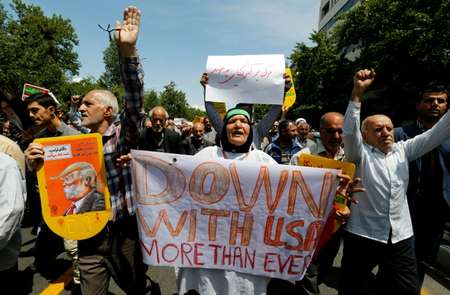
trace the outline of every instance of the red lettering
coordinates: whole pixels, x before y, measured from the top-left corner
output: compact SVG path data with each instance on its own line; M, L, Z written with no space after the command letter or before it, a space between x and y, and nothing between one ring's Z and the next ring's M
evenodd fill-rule
M192 265L192 263L187 254L191 253L193 249L191 245L187 243L181 243L181 264L184 265L185 265L184 259L185 257L189 264L190 265ZM185 249L188 248L188 250Z
M305 238L304 247L304 251L311 251L316 247L321 231L323 227L323 222L319 220L311 223L308 227L307 232Z
M245 268L248 268L249 265L253 270L255 268L256 254L256 250L253 250L252 255L249 252L247 248L245 248L245 260L244 258L245 264Z
M163 260L168 263L172 263L173 262L177 259L179 255L179 251L177 246L175 244L169 243L163 247L161 252ZM176 255L174 255L174 258L170 259L169 260L166 256L166 254L171 254L166 252L170 252L170 248L174 249Z
M141 213L139 208L137 208L136 211L138 219L142 226L144 233L149 237L155 237L160 227L161 221L165 224L168 230L172 237L178 236L183 228L187 218L188 212L186 209L180 216L176 228L173 227L171 223L168 215L165 209L160 210L155 222L153 229L149 227Z
M291 222L286 225L286 230L287 234L288 234L297 240L297 245L291 245L286 242L285 248L289 250L300 251L304 250L303 249L303 238L302 234L294 230L298 227L303 227L304 225L304 220L296 220Z
M236 261L238 257L239 260L239 267L243 268L243 263L241 249L240 247L236 247L234 248L233 259L233 266L236 266Z
M290 263L288 269L288 274L291 275L297 275L301 273L300 271L300 265L295 263L297 259L298 260L302 261L300 260L304 257L300 255L292 255L292 260L291 258ZM297 267L299 268L299 270L297 271L293 270Z
M151 246L149 250L141 239L140 243L142 247L149 257L153 257L152 256L153 249L155 246L156 258L158 264L160 263L160 259L159 254L158 244L157 240L152 240Z
M210 244L208 246L214 249L214 253L213 257L214 265L217 265L218 263L218 249L222 247L220 245Z
M267 272L273 272L277 271L274 269L270 269L269 266L270 265L275 261L268 256L278 255L275 253L265 253L264 262L264 271Z
M204 265L204 262L202 262L199 260L202 255L203 257L203 253L200 251L201 249L204 245L203 243L195 243L194 250L194 261L195 265Z
M273 228L274 216L268 216L266 220L266 223L264 235L264 242L266 245L278 247L284 245L284 243L280 240L283 226L284 222L284 218L278 218L277 224L274 236L274 238L271 237L272 229Z

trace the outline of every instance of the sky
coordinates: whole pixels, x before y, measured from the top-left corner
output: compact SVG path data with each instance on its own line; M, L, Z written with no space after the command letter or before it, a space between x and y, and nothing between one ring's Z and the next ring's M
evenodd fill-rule
M175 81L177 89L185 91L189 105L203 108L202 90L199 80L205 68L207 57L211 55L283 54L288 57L297 42L311 43L308 38L313 31L317 30L320 0L244 0L240 1L230 0L145 0L132 2L119 0L79 0L75 1L39 0L24 0L25 3L39 5L47 16L57 14L71 20L79 39L79 44L76 48L81 66L78 77L92 76L97 79L104 70L103 57L102 53L108 44L107 34L98 28L98 23L104 27L109 24L114 25L116 20L121 20L123 9L131 4L140 8L142 16L138 47L145 74L145 90L152 89L159 91L171 81ZM5 6L9 5L10 1L5 1Z

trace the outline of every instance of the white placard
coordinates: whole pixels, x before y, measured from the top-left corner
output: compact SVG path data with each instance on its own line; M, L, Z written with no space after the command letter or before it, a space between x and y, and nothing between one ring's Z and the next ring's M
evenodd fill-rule
M239 55L235 56L209 56L207 61L206 70L208 77L208 83L206 87L206 95L205 97L207 101L224 102L229 106L233 107L238 103L263 104L271 104L280 105L283 103L284 91L284 81L283 76L285 69L285 62L284 55Z
M336 175L340 170L334 170L296 166L272 165L251 161L213 160L192 156L140 151L132 151L132 165L135 202L143 257L145 264L200 268L226 269L241 272L290 280L301 280L311 260L325 222L331 210L337 184Z

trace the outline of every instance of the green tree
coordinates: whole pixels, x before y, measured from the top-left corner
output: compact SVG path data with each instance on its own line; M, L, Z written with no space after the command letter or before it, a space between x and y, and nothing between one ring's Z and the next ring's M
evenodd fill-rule
M145 92L144 97L144 108L146 112L147 112L154 107L157 106L161 105L161 104L157 91L156 91L153 89L150 90Z
M17 96L21 95L22 87L25 82L43 86L50 89L57 95L62 91L64 83L77 74L80 66L77 55L73 49L78 43L78 39L69 19L64 19L61 15L45 16L40 7L33 5L28 5L19 0L13 0L11 6L13 12L11 16L6 11L4 6L0 4L0 60L0 84L10 92Z
M206 116L206 112L200 109L193 107L189 106L187 112L186 120L192 121L196 118L200 117L204 117Z
M348 61L344 59L337 49L334 41L323 32L313 32L310 37L314 46L308 46L303 43L297 43L289 58L291 62L290 66L293 72L297 99L296 103L288 113L288 117L294 119L298 117L302 117L306 118L311 122L317 122L322 113L328 111L342 111L348 99L348 95L351 79Z
M188 105L186 99L186 94L182 91L176 89L176 85L172 80L168 85L164 86L164 90L160 93L159 98L162 106L166 109L170 116L175 117L188 118Z
M111 41L108 46L103 52L103 60L105 67L105 71L100 77L98 82L105 88L110 89L115 86L122 84L121 77L118 50L117 46L114 41Z
M356 44L360 50L359 55L355 61L354 69L372 67L377 71L377 84L376 88L384 90L382 95L373 100L373 110L381 111L375 108L383 105L400 119L407 118L411 119L411 112L414 108L417 87L431 80L443 80L448 84L450 77L449 73L450 57L450 0L364 0L341 18L341 22L334 34L338 43L338 50L344 51Z

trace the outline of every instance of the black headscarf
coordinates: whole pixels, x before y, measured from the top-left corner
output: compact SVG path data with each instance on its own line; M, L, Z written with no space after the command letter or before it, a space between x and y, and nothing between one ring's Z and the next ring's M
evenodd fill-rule
M223 127L221 133L221 137L220 141L223 150L227 152L238 153L245 153L249 151L253 140L253 132L251 126L251 117L247 110L240 108L236 107L231 109L227 111L226 115L224 117L224 122ZM230 143L227 136L226 127L230 119L237 115L241 115L245 116L248 120L250 128L249 133L247 140L243 145L237 146Z

